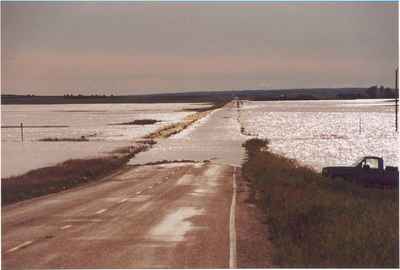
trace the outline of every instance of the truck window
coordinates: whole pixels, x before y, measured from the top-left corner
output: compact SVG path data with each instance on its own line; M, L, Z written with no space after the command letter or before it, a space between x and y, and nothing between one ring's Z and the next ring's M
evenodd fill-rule
M372 158L368 158L364 160L363 163L362 167L364 167L366 164L369 168L374 169L379 169L379 164L378 159Z

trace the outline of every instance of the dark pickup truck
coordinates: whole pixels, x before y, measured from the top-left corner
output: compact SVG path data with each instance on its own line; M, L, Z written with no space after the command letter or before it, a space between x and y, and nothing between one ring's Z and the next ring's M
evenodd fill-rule
M322 169L322 175L327 177L334 178L342 178L346 180L353 181L357 183L362 184L366 186L386 186L393 187L398 186L399 180L399 174L398 167L394 167L388 166L384 169L384 163L382 158L372 156L368 156L363 158L352 167L326 167Z

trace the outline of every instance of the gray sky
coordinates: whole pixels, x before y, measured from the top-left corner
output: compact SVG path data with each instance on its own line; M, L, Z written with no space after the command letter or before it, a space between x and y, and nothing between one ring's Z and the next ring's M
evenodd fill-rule
M2 2L2 93L15 94L27 93L61 95L65 93L137 94L206 90L263 89L362 86L378 84L393 86L394 70L398 61L398 11L396 3L212 3L143 3L135 2L107 3L103 2L57 3Z

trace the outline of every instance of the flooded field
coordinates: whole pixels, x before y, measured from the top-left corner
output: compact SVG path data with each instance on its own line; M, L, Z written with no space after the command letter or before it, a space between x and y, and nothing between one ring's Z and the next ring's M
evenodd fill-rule
M160 104L86 104L40 105L2 105L2 154L2 178L23 173L32 169L52 165L73 158L84 158L105 155L114 149L132 144L136 140L164 126L178 122L193 112L183 110L192 108L207 107L209 104L199 104L179 103L175 104L164 103ZM141 119L152 119L160 121L150 125L119 125ZM47 138L68 139L82 139L82 135L85 141L74 142L68 141L47 142L39 141ZM22 144L19 124L24 123L24 141Z
M387 165L398 165L398 137L394 129L394 120L393 103L387 100L354 100L350 101L244 101L239 111L233 103L215 111L181 132L165 140L159 140L158 144L150 151L141 153L129 163L140 164L164 160L215 160L222 163L240 166L245 155L241 145L247 138L256 137L269 138L271 150L297 160L318 170L325 166L350 165L363 156L372 155L383 157ZM20 174L32 169L52 165L73 158L84 158L105 155L117 148L134 144L136 140L164 126L181 121L186 116L193 113L184 109L210 106L206 104L184 104L106 104L72 105L2 105L2 177ZM160 121L149 125L118 125L140 119L151 119ZM45 142L40 140L46 138L82 138L86 140L77 142L69 141ZM8 126L18 126L21 122L28 127L24 129L24 142L21 143L20 128L4 128ZM240 128L247 136L241 135Z
M325 166L350 165L362 156L373 155L383 157L387 165L393 165L398 166L399 161L398 154L398 136L395 132L394 104L388 100L352 100L350 101L293 101L253 102L245 101L240 111L240 123L248 135L269 139L272 151L297 160L318 170Z

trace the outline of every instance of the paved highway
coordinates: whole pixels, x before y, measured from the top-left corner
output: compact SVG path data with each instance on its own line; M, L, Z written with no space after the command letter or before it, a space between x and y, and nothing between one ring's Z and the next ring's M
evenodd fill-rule
M199 163L191 164L177 164L128 168L109 180L89 186L20 203L3 209L2 230L2 243L3 267L7 269L26 268L110 268L221 267L229 267L229 219L232 200L232 187L233 167L214 164Z

